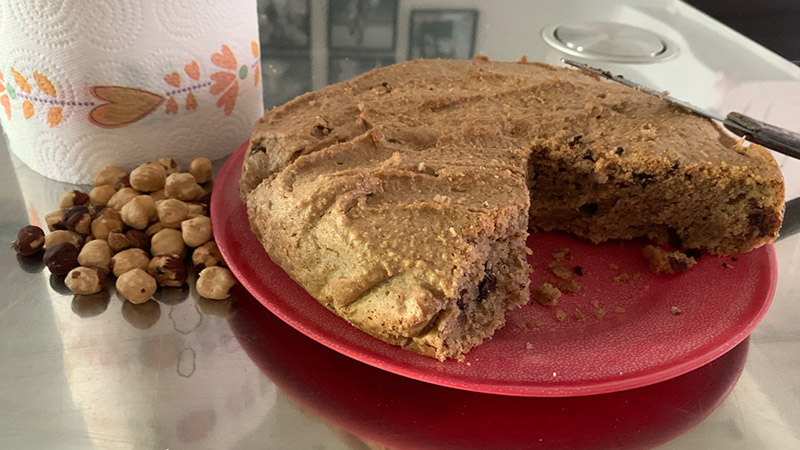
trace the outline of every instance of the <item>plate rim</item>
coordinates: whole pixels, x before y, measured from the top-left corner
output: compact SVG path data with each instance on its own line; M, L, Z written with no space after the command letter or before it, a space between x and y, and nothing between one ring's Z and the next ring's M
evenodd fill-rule
M398 364L390 357L376 354L371 350L340 343L329 334L309 326L278 306L269 302L266 295L255 287L252 281L243 276L236 264L228 263L228 267L247 291L261 304L283 321L310 338L341 354L374 367L409 378L451 388L488 394L527 397L565 397L595 395L622 391L650 385L671 379L696 369L718 358L729 351L749 336L765 316L774 298L777 286L777 258L774 245L768 244L762 247L767 254L769 281L765 299L756 313L751 316L748 324L716 347L699 355L650 373L645 373L617 380L604 380L581 385L545 386L539 384L523 386L514 382L503 383L500 379L489 382L465 382L447 375L432 373L423 368ZM224 188L212 190L211 209L212 229L221 254L226 262L234 259L224 241L218 239L217 233L222 227L217 225L226 218L214 213L220 208L215 206L223 202L221 190L239 187L237 172L240 168L236 161L242 160L248 145L247 140L226 160L218 175L214 186ZM232 176L235 182L222 183ZM273 291L269 290L268 295L278 297Z

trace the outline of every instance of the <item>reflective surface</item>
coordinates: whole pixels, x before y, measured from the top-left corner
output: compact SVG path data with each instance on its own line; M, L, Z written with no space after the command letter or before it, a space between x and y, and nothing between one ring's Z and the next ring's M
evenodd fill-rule
M106 295L74 297L37 262L19 259L11 250L0 251L0 448L264 448L473 447L568 446L609 448L659 445L663 448L800 448L800 306L800 235L791 235L778 241L779 280L774 304L749 341L713 363L680 378L639 390L582 399L509 399L438 388L384 373L347 359L314 343L278 321L243 291L231 302L203 301L190 289L160 292L156 300L138 306L121 301L111 287ZM642 66L614 66L637 79L701 106L719 110L735 109L795 130L800 107L797 69L676 1L639 1L621 2L503 1L504 8L489 8L489 2L449 2L447 6L479 10L474 50L499 59L515 59L526 52L530 60L558 61L561 56L540 40L543 27L570 19L616 20L653 30L680 45L680 55L667 62ZM358 42L357 34L337 34L337 51L327 49L326 3L314 2L310 18L311 40L273 38L287 48L273 59L289 58L292 45L308 47L302 72L313 89L328 83L328 57L359 59L360 65L336 69L356 71L377 61L406 59L410 46L409 23L413 10L432 6L432 1L401 1L396 11L397 32L392 50L340 50ZM20 165L3 146L0 153L0 239L11 243L20 227L55 209L67 185L48 181ZM797 161L781 159L790 199L800 195ZM425 51L467 52L441 38ZM295 75L273 80L275 92L285 95ZM381 6L376 22L385 27L389 10ZM390 46L389 40L372 42L376 46ZM800 217L792 208L786 217Z

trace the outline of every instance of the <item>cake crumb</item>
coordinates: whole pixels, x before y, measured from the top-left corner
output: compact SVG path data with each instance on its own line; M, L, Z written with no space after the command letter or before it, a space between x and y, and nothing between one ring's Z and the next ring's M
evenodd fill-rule
M533 348L533 344L529 343L531 342L526 342L525 347L529 350Z
M633 274L632 279L633 280L639 280L641 277L642 276L641 273L637 272Z
M722 265L722 267L728 269L733 268L733 265L730 264L726 262L723 262Z
M627 281L630 279L629 275L626 273L622 273L613 277L614 281L618 282L622 282Z
M643 250L643 255L648 262L649 270L654 273L668 273L672 274L684 271L690 268L696 264L696 259L678 251L667 251L652 245L646 245Z
M585 315L583 314L581 310L576 308L575 311L575 316L577 321L581 322L585 320Z
M467 367L468 366L471 366L471 362L466 362Z
M599 308L599 301L595 299L590 302L590 304L596 308Z
M619 270L619 266L617 264L611 263L610 265L609 263L609 268L613 270Z
M626 312L626 309L623 307L618 306L615 308L615 312L621 314Z
M553 258L557 261L570 260L574 259L571 253L569 248L562 248L553 253Z
M538 302L544 306L557 306L558 299L561 295L561 291L550 283L543 283L535 288L532 294L534 299Z
M525 253L528 255L533 255L533 251L528 247L525 247Z
M448 196L439 194L435 194L433 198L433 201L437 203L444 204L450 204L452 199Z
M562 321L566 318L566 314L563 310L559 309L557 309L556 312L556 318L558 321Z
M606 311L602 308L596 308L594 312L595 316L599 319L601 319L606 315Z
M558 260L549 263L548 267L553 274L559 278L566 280L570 278L572 273L567 267Z
M557 287L562 293L565 292L569 293L580 292L582 287L581 284L574 280L570 279L571 280L563 280L557 283Z
M672 306L671 309L671 313L674 315L678 315L682 314L683 311L678 307L676 306Z

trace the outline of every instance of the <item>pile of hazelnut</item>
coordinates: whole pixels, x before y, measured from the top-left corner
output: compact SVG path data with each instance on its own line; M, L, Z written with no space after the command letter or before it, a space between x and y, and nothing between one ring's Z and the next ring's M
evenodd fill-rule
M110 274L116 277L116 289L122 297L133 303L146 303L160 287L179 287L187 281L186 255L190 251L192 265L200 271L196 284L197 292L204 297L217 300L226 299L236 280L227 268L214 241L208 212L211 192L200 186L212 180L212 162L207 158L197 158L192 161L188 173L182 173L173 158L161 158L138 166L129 174L115 166L104 167L95 177L94 186L89 193L76 190L68 191L61 200L60 209L46 215L45 220L50 233L45 235L41 228L31 225L22 228L12 246L18 254L25 256L39 255L44 250L43 261L52 274L65 276L64 283L74 294L89 295L103 290L106 277Z

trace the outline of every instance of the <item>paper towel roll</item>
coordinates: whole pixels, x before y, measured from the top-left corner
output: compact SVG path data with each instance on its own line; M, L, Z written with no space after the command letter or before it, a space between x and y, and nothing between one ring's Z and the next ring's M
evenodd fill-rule
M34 170L59 181L88 184L99 169L112 163L129 169L156 157L171 156L185 167L193 156L206 156L213 159L229 154L249 136L253 124L263 113L256 0L58 0L3 0L0 4L0 123L13 153Z

